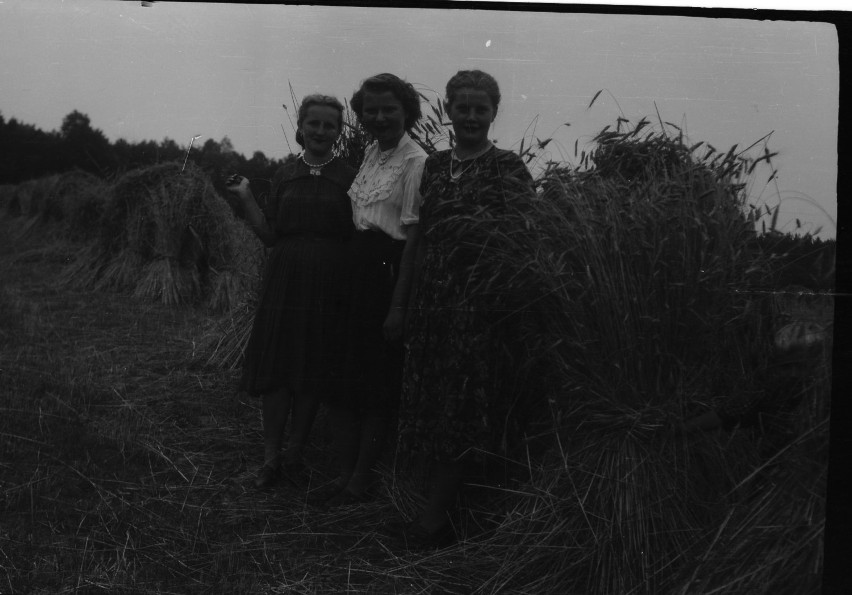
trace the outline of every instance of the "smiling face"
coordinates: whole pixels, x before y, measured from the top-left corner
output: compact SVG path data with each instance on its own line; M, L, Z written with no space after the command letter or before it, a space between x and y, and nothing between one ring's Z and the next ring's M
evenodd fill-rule
M451 104L446 107L449 116L453 126L457 145L470 152L483 148L488 142L488 130L496 115L496 111L488 94L484 91L471 88L463 88L456 93Z
M386 91L378 93L365 91L363 97L363 105L361 111L361 122L369 133L375 137L381 150L387 150L396 146L403 135L406 115L403 105L392 92Z
M312 105L307 108L306 114L299 128L303 138L306 153L317 159L323 159L330 156L334 144L340 133L340 112L335 108L324 105Z

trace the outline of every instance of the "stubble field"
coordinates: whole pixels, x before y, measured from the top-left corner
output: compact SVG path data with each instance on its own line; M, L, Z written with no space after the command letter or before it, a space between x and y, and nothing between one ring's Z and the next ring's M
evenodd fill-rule
M319 511L305 503L306 491L327 481L327 435L320 417L308 455L309 473L297 484L285 483L274 491L259 492L248 486L262 459L259 404L235 393L236 374L205 365L192 352L210 320L195 308L146 303L117 294L55 289L55 282L66 256L37 242L12 245L13 228L5 220L0 235L0 276L4 280L0 301L0 429L3 521L0 525L0 593L363 592L406 592L407 561L389 550L376 531L380 519L398 513L389 499L333 511Z

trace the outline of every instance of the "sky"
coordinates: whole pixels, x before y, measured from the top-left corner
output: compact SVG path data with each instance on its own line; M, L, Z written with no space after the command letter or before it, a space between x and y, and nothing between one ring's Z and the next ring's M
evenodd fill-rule
M437 102L448 79L459 69L479 68L496 76L504 96L490 136L503 148L517 149L522 140L551 138L550 158L576 164L575 148L588 151L595 134L621 116L633 122L656 115L683 128L691 144L704 141L721 150L746 147L767 136L778 178L767 185L770 170L758 171L749 187L753 204L781 205L780 226L784 231L814 232L835 238L837 217L838 38L834 25L814 17L791 21L638 14L594 14L535 10L505 10L497 3L462 9L231 4L118 2L103 0L0 0L0 114L49 130L58 129L64 116L76 108L112 141L122 138L132 141L173 139L180 145L228 136L237 151L249 157L256 149L275 159L295 150L291 85L298 98L317 91L348 100L364 78L380 72L394 72Z

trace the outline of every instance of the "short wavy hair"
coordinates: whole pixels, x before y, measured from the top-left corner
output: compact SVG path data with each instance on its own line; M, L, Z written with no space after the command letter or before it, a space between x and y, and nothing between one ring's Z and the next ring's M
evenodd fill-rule
M303 122L307 115L308 109L313 106L324 106L333 108L338 111L338 129L342 131L344 107L340 101L335 97L327 95L317 94L311 94L304 97L298 108L297 123L296 142L304 149L304 139L300 129Z
M362 120L362 115L364 92L374 93L391 92L402 105L405 112L404 127L406 131L410 130L422 116L420 101L420 96L411 84L390 73L382 73L365 79L360 87L353 95L350 104L360 124Z
M498 83L493 76L480 70L460 70L449 80L446 86L445 102L448 106L452 104L461 89L468 88L483 91L488 95L496 112L499 106L501 96Z

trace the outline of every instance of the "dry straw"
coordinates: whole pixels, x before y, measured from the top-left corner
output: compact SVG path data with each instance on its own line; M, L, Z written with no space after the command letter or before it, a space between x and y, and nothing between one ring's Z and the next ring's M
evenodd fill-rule
M29 180L18 185L7 206L7 211L11 216L22 217L28 220L40 216L44 209L45 201L44 197L49 191L58 179L58 175L51 175L39 179Z
M18 186L14 184L2 184L0 187L0 214L4 214L12 217L20 215L20 212L14 212L16 207L12 205Z
M523 338L531 360L544 362L545 385L537 412L550 418L553 451L545 463L524 459L534 480L518 489L511 512L481 539L463 545L461 552L483 546L492 556L486 565L470 568L469 583L478 592L654 593L703 592L694 585L710 585L718 592L734 593L761 583L762 592L782 592L787 584L813 585L820 562L822 449L789 449L776 460L781 480L757 484L762 460L754 439L742 432L684 437L673 433L674 421L708 410L716 395L733 394L752 385L758 369L766 363L774 320L765 292L771 280L772 260L755 248L755 213L746 205L745 186L753 163L742 153L720 154L640 123L627 131L602 132L584 170L553 166L539 181L541 190L533 202L509 195L502 213L484 211L463 222L465 241L481 247L479 260L468 273L470 292L497 294L509 312L524 313ZM464 555L457 551L420 564L421 572L433 572ZM826 443L824 417L813 422L810 445ZM769 531L764 524L774 515L788 519ZM792 511L801 504L811 511L806 520ZM811 391L808 401L825 400L825 391ZM739 540L720 548L720 539ZM742 548L735 558L725 554Z
M191 162L182 173L179 163L166 163L126 173L112 186L100 220L97 241L79 252L74 264L65 271L64 279L74 285L131 292L134 296L173 305L206 302L214 311L223 311L244 301L252 289L257 272L258 246L244 226L237 222L228 204L216 193L208 176Z
M66 261L69 253L74 251L87 241L91 241L97 235L99 218L105 203L108 185L97 177L82 171L76 170L65 173L52 175L6 188L0 207L6 216L17 219L12 235L17 242L38 238L44 240L18 257L27 258L34 256Z

